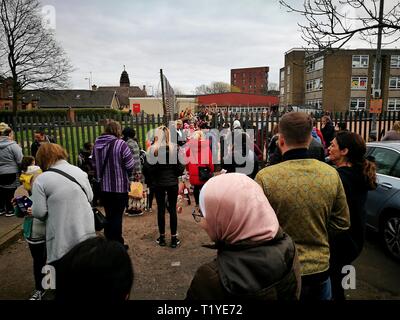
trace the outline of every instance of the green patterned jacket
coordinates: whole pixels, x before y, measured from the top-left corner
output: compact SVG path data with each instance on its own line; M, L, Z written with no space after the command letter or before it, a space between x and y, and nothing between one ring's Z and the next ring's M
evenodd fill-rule
M256 180L261 186L271 205L276 213L281 226L292 238L296 244L301 265L301 276L319 273L328 270L330 253L328 239L328 233L340 232L349 228L350 224L349 211L343 186L337 171L332 167L320 161L312 159L297 159L295 160L288 160L272 166L266 167L257 174Z

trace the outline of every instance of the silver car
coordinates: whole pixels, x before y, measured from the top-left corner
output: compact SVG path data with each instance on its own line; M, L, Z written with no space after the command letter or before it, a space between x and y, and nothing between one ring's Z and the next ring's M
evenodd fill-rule
M366 204L366 220L367 226L379 233L385 249L393 258L400 260L400 141L388 141L386 142L375 142L367 143L367 155L375 158L377 169L377 173L378 185L377 189L373 191L369 191Z

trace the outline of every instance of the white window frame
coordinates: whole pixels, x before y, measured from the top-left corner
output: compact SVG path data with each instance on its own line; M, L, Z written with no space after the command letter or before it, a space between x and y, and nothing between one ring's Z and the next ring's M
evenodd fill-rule
M306 83L306 92L321 91L323 88L323 79L321 78L317 78L315 79L307 80Z
M351 81L351 90L366 90L368 87L368 77L362 76L352 76ZM365 80L365 86L361 86L360 84L362 80ZM354 82L357 81L358 85L359 86L353 86L353 82Z
M387 111L400 111L400 98L390 98L389 100L388 98Z
M313 100L308 100L306 101L306 105L310 106L310 108L320 110L322 110L322 99L311 99Z
M323 56L321 57L307 61L306 66L306 73L308 73L319 70L323 69L324 63L324 58Z
M349 110L352 111L366 110L366 98L351 98L350 101ZM354 102L356 103L355 107L352 108L352 103ZM360 104L364 104L364 107L360 107Z
M396 90L396 89L400 89L400 77L398 76L394 76L396 77L390 77L389 80L389 89ZM392 82L394 82L394 85L392 85Z
M353 55L352 58L352 68L368 68L369 64L369 55ZM365 61L366 59L366 63L363 64L362 62Z
M390 68L400 68L400 55L392 55L391 57L390 64Z

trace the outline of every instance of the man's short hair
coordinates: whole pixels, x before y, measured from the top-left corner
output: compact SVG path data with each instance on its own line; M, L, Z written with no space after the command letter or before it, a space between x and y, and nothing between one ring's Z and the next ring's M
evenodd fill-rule
M282 134L287 145L292 145L294 146L299 145L303 145L309 142L310 140L312 128L312 118L307 113L301 112L291 112L285 114L281 119L279 123L279 133Z
M77 245L67 253L64 257L60 259L56 271L57 272L56 281L57 291L56 300L76 300L106 301L108 302L125 300L129 295L133 282L134 277L132 264L130 258L123 245L119 242L108 240L102 237L94 237L86 240Z

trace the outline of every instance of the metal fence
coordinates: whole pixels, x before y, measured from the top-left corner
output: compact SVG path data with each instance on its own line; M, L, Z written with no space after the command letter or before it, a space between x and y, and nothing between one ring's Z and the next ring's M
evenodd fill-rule
M97 137L104 131L104 127L108 118L98 116L80 117L74 122L69 121L66 117L57 116L47 117L25 117L7 118L0 115L0 122L6 122L12 125L15 132L16 141L20 144L25 155L30 154L30 147L34 139L34 132L39 129L43 129L47 134L55 138L56 142L63 146L67 151L70 156L70 162L76 165L79 152L85 142L94 142ZM330 116L335 125L340 123L344 124L348 130L359 133L366 141L380 140L387 131L390 130L394 122L400 119L400 112L387 112L375 116L372 114L362 112L358 113L337 113ZM257 143L264 155L272 132L273 126L279 123L280 115L276 114L268 115L264 113L248 113L238 115L243 129L255 129L254 136ZM168 123L168 119L164 116L141 114L140 115L126 116L117 115L110 118L118 121L122 127L130 127L135 129L137 138L141 147L145 149L146 141L146 135L148 131L163 124ZM225 125L228 123L231 129L236 116L232 114L224 118ZM221 129L222 123L218 123L218 117L214 116L210 124L212 128L216 128ZM317 118L317 127L320 127L320 118Z

